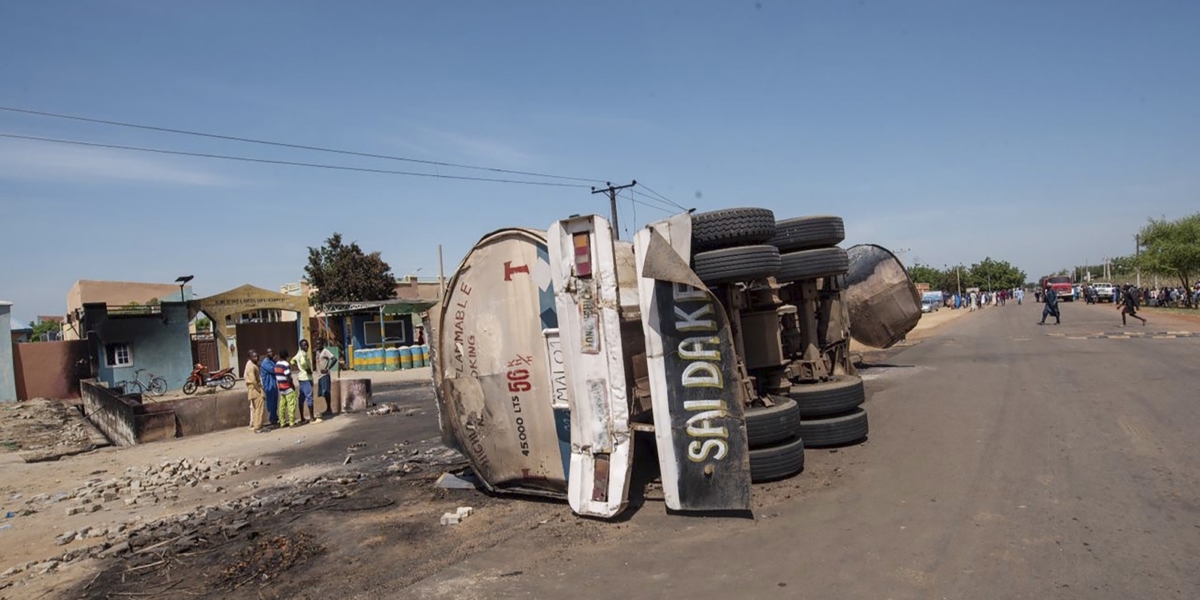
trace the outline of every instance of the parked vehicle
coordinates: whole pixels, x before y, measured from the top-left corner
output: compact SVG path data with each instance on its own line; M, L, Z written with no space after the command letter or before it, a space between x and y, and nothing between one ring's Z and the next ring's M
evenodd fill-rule
M922 296L921 313L929 313L939 310L945 300L943 292L939 291L933 291L929 292L925 292Z
M1091 286L1097 295L1096 300L1098 302L1114 302L1115 296L1115 288L1113 284L1109 283L1093 283Z
M193 370L183 386L182 391L188 395L192 395L201 387L214 389L218 386L225 390L232 389L236 384L237 378L233 373L232 367L210 373L206 366L200 363L196 363Z
M1054 289L1060 301L1065 301L1069 302L1074 300L1075 296L1073 283L1071 276L1048 276L1042 278L1040 282L1039 289L1043 291L1049 288Z
M752 483L794 476L804 467L804 448L853 444L868 435L863 386L849 357L849 336L882 347L898 342L919 320L919 296L900 263L888 251L871 245L849 253L836 246L844 236L841 218L824 216L776 221L770 210L748 208L679 215L645 226L631 242L620 241L606 219L592 214L551 223L547 231L504 229L485 236L469 253L450 280L445 298L426 315L443 442L462 451L488 490L564 498L577 514L606 518L618 516L626 507L639 434L652 434L661 480L667 508L682 511L749 510ZM860 332L852 328L852 312L862 314ZM846 288L856 274L860 294Z

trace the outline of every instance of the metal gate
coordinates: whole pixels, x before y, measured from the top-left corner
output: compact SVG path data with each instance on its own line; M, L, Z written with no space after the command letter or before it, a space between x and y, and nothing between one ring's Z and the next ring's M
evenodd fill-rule
M238 356L238 368L239 372L247 362L250 350L256 350L261 354L268 348L272 348L277 351L287 349L293 356L298 349L298 341L297 322L284 322L254 323L237 323L236 328L236 344Z

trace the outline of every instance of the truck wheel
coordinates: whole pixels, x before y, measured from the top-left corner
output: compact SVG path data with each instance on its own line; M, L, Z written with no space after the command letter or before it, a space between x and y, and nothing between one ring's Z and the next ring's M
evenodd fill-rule
M847 413L859 407L865 401L865 395L862 378L856 376L840 378L827 382L792 385L788 395L796 402L800 418L814 418Z
M705 284L716 284L761 279L775 275L780 269L780 259L778 251L774 246L764 245L755 245L707 251L695 254L693 261L694 271Z
M760 208L733 208L695 214L692 218L692 253L725 248L766 243L775 235L775 220L773 211Z
M777 281L784 283L840 275L848 271L849 261L846 251L837 247L831 247L791 252L781 255L779 272L776 276Z
M771 447L749 450L749 457L751 481L757 483L786 478L796 474L803 470L804 464L804 444L801 438L793 437L787 441Z
M794 437L800 422L800 415L796 402L790 398L780 396L771 398L775 401L775 406L767 407L753 407L745 409L745 418L748 442L750 448L757 448Z
M835 246L844 240L845 236L843 219L836 216L808 216L777 221L775 237L769 242L783 252Z
M802 420L799 429L800 436L807 442L809 447L820 448L846 445L857 442L866 438L868 433L868 422L866 410L859 408L853 412L840 416L820 419Z

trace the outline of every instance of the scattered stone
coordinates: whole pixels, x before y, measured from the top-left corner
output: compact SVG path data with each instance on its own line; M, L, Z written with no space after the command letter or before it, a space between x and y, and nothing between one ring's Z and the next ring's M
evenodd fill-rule
M67 508L65 512L67 516L72 516L83 512L84 508L83 506L73 506Z
M444 526L447 525L458 525L461 521L461 517L455 513L451 513L447 512L442 515L440 519L440 524Z
M131 550L131 545L127 540L110 547L106 550L100 553L99 558L109 558L114 557Z
M472 515L474 511L473 507L459 507L456 509L456 513L459 517L461 519L468 517Z

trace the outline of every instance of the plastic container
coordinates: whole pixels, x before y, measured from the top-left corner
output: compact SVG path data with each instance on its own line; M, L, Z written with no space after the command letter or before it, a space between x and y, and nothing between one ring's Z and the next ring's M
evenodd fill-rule
M399 353L400 369L410 369L414 367L412 347L407 346L399 347Z

